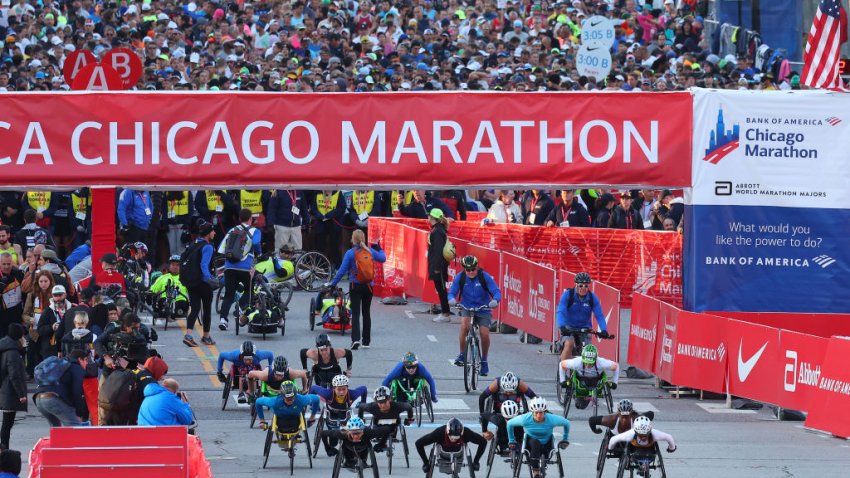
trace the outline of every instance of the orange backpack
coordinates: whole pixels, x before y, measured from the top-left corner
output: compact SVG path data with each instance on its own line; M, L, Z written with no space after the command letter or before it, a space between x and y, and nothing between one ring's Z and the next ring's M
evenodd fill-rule
M374 273L372 255L368 247L361 246L355 253L356 277L356 282L367 284L371 283L374 278Z

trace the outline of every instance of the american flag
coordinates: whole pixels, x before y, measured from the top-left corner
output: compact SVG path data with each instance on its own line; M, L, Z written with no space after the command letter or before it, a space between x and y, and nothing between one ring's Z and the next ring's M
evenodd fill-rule
M848 38L848 22L846 13L839 0L821 0L807 41L804 58L804 66L802 76L802 84L812 87L847 91L839 74L840 47Z

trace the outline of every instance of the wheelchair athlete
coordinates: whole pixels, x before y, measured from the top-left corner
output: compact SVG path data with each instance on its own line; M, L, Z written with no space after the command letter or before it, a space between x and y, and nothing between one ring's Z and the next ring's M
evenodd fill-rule
M403 357L383 380L382 385L386 387L392 387L393 381L398 381L405 389L410 390L415 389L418 380L424 380L428 383L431 401L434 403L438 403L436 385L434 379L426 367L420 363L416 355L412 352L408 352ZM407 401L407 396L403 393L398 393L394 400L401 401Z
M169 259L169 267L166 273L159 275L148 290L154 295L153 302L155 317L165 317L167 310L167 290L170 285L177 288L178 293L175 298L175 313L177 317L186 317L189 309L188 294L187 288L182 284L179 277L180 273L180 255L172 255Z
M319 410L320 399L317 395L311 394L302 395L298 394L293 383L287 382L281 386L280 395L271 397L261 397L256 400L255 404L257 415L260 421L260 429L265 431L268 427L263 411L264 407L272 410L277 420L277 432L282 433L293 433L298 431L302 413L307 406L311 406L311 414L307 422L308 427L314 422Z
M506 427L509 420L519 415L519 406L516 401L509 400L501 403L499 409L499 413L493 412L486 412L481 415L480 420L482 428L482 434L488 441L494 438L494 434L488 431L488 425L492 424L497 426L497 453L501 456L507 456L509 453ZM523 431L521 427L515 430L517 441L521 443Z
M316 337L316 348L312 349L305 348L300 350L300 358L303 369L307 370L307 358L314 362L312 369L314 384L326 387L330 384L335 376L343 374L339 360L345 357L346 363L346 368L345 375L351 376L353 361L353 357L351 349L337 348L333 348L327 334L322 333Z
M365 464L369 464L369 457L368 455L372 440L385 440L389 430L383 427L373 428L366 428L363 420L359 417L351 417L344 426L339 429L321 431L322 437L328 440L336 442L341 441L342 445L343 462L342 467L351 469L356 467L358 458Z
M419 438L415 443L416 448L423 462L422 468L423 472L427 474L430 468L429 462L429 458L425 451L426 446L434 444L439 444L442 451L455 453L461 451L466 443L473 443L477 445L477 449L472 466L474 471L480 470L480 459L486 449L487 440L483 436L465 428L460 420L456 418L452 418L445 427L440 427L429 433ZM437 456L438 462L435 466L439 467L441 461L444 462L448 460L448 456Z
M603 416L592 416L588 422L591 429L594 433L599 434L603 432L597 426L604 426L611 430L616 434L625 432L632 429L633 423L636 418L640 416L645 416L652 420L654 419L654 412L650 411L643 413L636 411L631 400L627 399L623 399L618 402L617 409L617 413Z
M244 341L240 348L231 351L221 352L218 358L217 373L217 377L221 383L225 383L228 378L223 372L223 365L225 361L231 362L233 370L233 376L239 379L239 394L237 399L239 403L247 403L246 392L252 394L256 391L251 388L249 378L251 372L260 370L262 360L266 360L271 368L273 361L273 353L270 351L260 350L256 350L252 341Z
M364 385L351 390L349 388L349 378L345 375L339 375L333 378L330 389L316 385L312 386L310 392L318 395L325 402L325 406L327 410L327 426L330 430L339 428L338 424L348 419L350 415L352 403L359 398L362 404L367 400L367 389ZM337 439L329 435L323 434L325 449L328 456L334 456L336 452Z
M261 381L263 394L274 394L281 389L282 384L289 382L293 383L296 378L301 380L302 385L302 389L306 388L307 380L307 373L303 370L292 369L288 367L288 362L284 356L276 356L272 366L263 370L255 370L248 373L249 378L254 378Z
M674 440L672 436L662 431L653 429L651 418L644 416L640 416L635 419L631 430L615 435L609 442L608 449L612 450L620 443L627 443L630 450L648 454L654 454L654 449L656 442L663 441L667 443L667 450L669 454L675 452L677 448Z
M404 425L410 425L414 420L413 409L409 403L390 400L390 389L385 386L381 386L373 394L374 401L370 403L361 403L358 409L358 416L362 419L365 413L371 413L373 428L387 428L388 432L387 436L374 446L375 453L380 453L386 449L388 436L394 436L400 424L400 415L405 412L407 416L404 420Z
M538 396L531 400L529 404L530 412L513 418L507 423L507 430L510 449L514 452L518 448L513 427L522 427L526 436L525 444L534 477L540 476L539 464L541 456L548 456L554 448L553 433L555 427L562 426L564 430L562 442L569 443L570 420L547 412L548 406L545 398Z
M504 417L500 414L503 404L513 402L517 408L523 397L531 399L537 396L532 389L512 372L508 371L501 377L497 378L486 387L479 396L479 410L482 426L482 431L486 431L486 420L498 426L498 447L502 456L507 450L507 434L505 426L507 420L518 414L518 411L509 417ZM485 420L485 403L490 396L493 403L493 413Z
M598 356L598 348L590 343L583 347L581 356L561 361L558 372L561 386L564 387L568 385L567 371L570 370L576 373L578 380L578 387L574 391L576 409L585 409L591 401L590 393L593 388L599 386L598 382L604 372L609 381L608 386L611 390L616 389L619 376L619 367L617 363Z

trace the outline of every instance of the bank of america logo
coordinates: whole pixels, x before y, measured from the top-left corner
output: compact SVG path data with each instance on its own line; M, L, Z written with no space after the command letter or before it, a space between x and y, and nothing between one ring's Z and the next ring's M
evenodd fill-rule
M823 268L826 268L836 262L836 260L826 255L821 255L814 258L812 260Z
M836 117L830 117L825 120L832 126L835 126L840 123L842 122L842 120Z
M706 150L706 155L703 159L712 164L717 164L727 155L739 147L739 140L740 128L738 123L734 123L731 130L726 130L722 107L718 112L718 117L715 130L710 132L709 146Z

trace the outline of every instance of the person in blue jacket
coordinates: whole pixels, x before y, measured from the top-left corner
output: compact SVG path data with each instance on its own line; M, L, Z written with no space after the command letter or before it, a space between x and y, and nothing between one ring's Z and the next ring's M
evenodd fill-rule
M184 392L179 392L179 385L175 379L166 379L161 383L150 383L144 389L144 396L138 417L138 425L146 426L191 425L194 420L194 415Z
M253 214L250 209L244 208L239 211L240 224L229 230L219 245L218 252L225 255L229 237L239 228L245 230L250 239L245 245L241 259L234 262L226 260L224 266L224 296L222 302L219 329L225 332L228 328L228 317L239 283L245 292L239 300L243 310L248 308L251 289L251 271L254 266L254 257L262 254L262 234L261 230L252 226Z
M271 368L274 360L274 353L266 350L256 350L253 342L249 340L242 343L240 348L225 352L221 352L218 357L217 376L221 383L225 383L228 378L223 372L223 365L225 361L231 362L234 376L239 378L239 393L237 399L238 403L247 403L246 391L250 394L254 393L251 381L247 380L248 372L261 369L261 361L266 360Z
M563 342L563 347L561 353L561 361L572 358L572 354L575 343L574 331L578 329L592 329L592 319L591 314L595 316L601 333L600 337L607 338L608 334L606 320L604 316L599 298L590 290L591 278L587 272L581 272L575 275L575 289L565 289L559 301L556 314L557 322Z
M358 254L366 250L371 256L370 261L382 263L386 261L386 255L377 242L370 247L367 245L364 230L357 229L353 231L351 240L352 246L345 254L340 268L331 282L326 286L335 287L339 283L343 276L348 275L350 283L350 292L349 296L351 312L352 328L352 341L351 350L357 350L361 344L361 335L360 316L362 311L363 322L362 333L362 346L369 349L371 340L371 304L373 296L372 289L373 280L371 280L372 270L368 271L369 280L362 281L358 278L364 274L362 270L358 275ZM369 263L370 270L373 264Z
M438 403L436 385L434 379L426 367L418 361L417 356L412 352L407 352L402 359L389 373L383 381L381 385L392 388L392 383L397 380L407 389L414 389L418 380L424 380L428 383L432 402ZM396 393L393 399L399 402L407 402L407 396L403 393Z
M121 192L117 209L117 213L121 232L124 238L125 243L145 242L150 249L150 245L145 241L148 237L148 231L153 215L154 210L152 200L149 192L126 189Z
M65 266L69 271L82 261L87 257L91 256L91 242L87 240L81 245L77 247L66 257L65 261Z
M538 396L530 401L529 406L530 412L514 417L508 421L507 426L509 447L512 451L516 451L518 447L516 441L514 427L522 427L525 435L525 448L528 452L532 470L532 476L540 477L539 465L541 456L545 458L554 447L553 438L554 427L562 426L564 430L562 440L557 446L564 448L569 445L570 421L565 418L548 412L548 406L545 398Z
M465 358L466 339L473 319L478 326L481 337L482 354L480 367L480 375L485 376L489 375L488 356L490 342L489 329L492 318L491 309L497 307L501 297L501 293L496 283L490 274L479 268L479 262L475 256L467 255L460 261L465 272L455 276L448 294L448 303L453 306L459 302L464 309L461 311L462 319L459 340L460 353L454 362L456 366L463 366Z
M313 423L319 411L320 397L315 394L298 394L294 384L290 382L284 382L281 387L281 393L276 396L267 396L258 398L255 404L257 415L260 421L260 428L265 431L268 427L263 410L265 408L270 408L276 417L278 431L284 433L291 433L298 430L302 413L308 405L311 409L311 414L307 422L307 427Z

